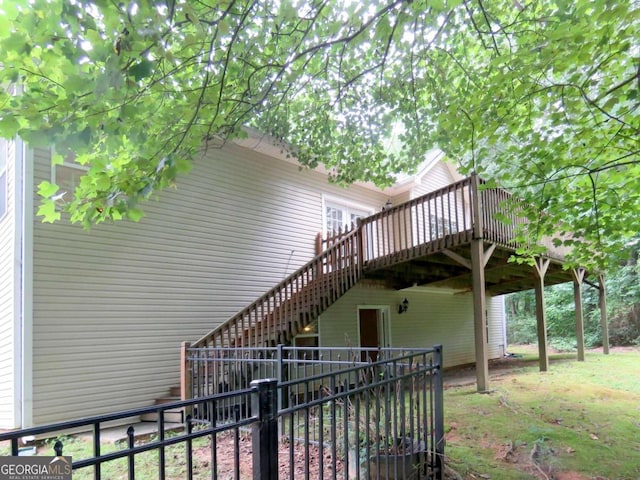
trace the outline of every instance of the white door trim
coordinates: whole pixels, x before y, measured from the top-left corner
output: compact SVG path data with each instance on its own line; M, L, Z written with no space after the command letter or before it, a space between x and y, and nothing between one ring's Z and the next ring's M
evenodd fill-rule
M360 346L360 310L378 310L379 314L378 319L378 332L380 347L383 348L391 347L393 345L391 335L391 324L390 305L373 305L365 304L363 305L357 305L357 315L356 322L358 346Z

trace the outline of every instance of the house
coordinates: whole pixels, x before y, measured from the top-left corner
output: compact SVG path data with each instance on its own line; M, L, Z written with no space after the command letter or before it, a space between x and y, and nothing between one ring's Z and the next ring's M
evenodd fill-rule
M319 232L326 234L353 222L360 222L360 252L371 252L368 270L291 333L286 340L300 346L351 345L421 347L443 344L446 367L471 363L504 356L506 338L502 293L533 287L536 282L530 267L506 263L511 252L507 238L486 243L472 235L473 214L483 214L470 206L479 196L470 183L436 155L426 160L418 175L401 177L393 187L383 191L370 184L358 184L345 188L329 183L325 172L302 170L275 146L253 131L248 138L211 150L195 161L192 172L178 179L177 188L165 190L145 206L147 215L139 223L121 222L97 225L88 232L64 219L54 224L44 224L35 215L38 201L35 187L43 180L52 180L69 192L84 168L70 162L52 167L48 150L27 148L20 140L0 141L0 428L25 427L148 405L179 381L180 342L202 340L201 345L211 344L229 322L290 277L328 246L334 261L341 248L316 239ZM572 280L557 259L542 259L550 283ZM239 330L236 322L236 343L257 337L259 330ZM339 272L324 256L319 270ZM433 190L441 192L428 197L434 208L417 201ZM471 268L479 259L483 267L481 275ZM477 252L469 257L469 244L475 242ZM403 258L404 252L422 255ZM425 231L434 238L425 242Z

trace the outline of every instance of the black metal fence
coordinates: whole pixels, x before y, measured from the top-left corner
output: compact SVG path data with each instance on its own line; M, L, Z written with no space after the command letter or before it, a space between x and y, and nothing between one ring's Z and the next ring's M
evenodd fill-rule
M188 347L184 353L185 364L183 368L188 377L183 384L182 399L204 397L225 392L247 389L253 379L274 378L281 383L285 382L289 385L280 391L278 398L278 408L313 400L323 395L327 388L325 375L359 367L358 374L364 377L372 377L372 369L379 369L388 362L401 357L410 358L409 362L415 363L424 356L429 359L433 353L431 349L338 347L299 347L279 345L275 347L248 347L238 348L216 347ZM247 415L250 403L246 401L239 403L234 398L219 403L217 413L220 420L224 420L232 412L240 411L241 416ZM362 382L367 379L347 379L343 373L335 377L339 387L344 389L344 382ZM207 409L194 412L194 420L209 421L211 413Z
M206 395L179 402L0 434L0 455L3 444L9 444L7 455L19 455L21 438L31 436L55 438L38 450L39 455L69 455L73 457L74 480L82 478L235 479L299 479L442 479L444 449L441 346L426 350L409 352L396 351L380 352L376 361L342 360L332 357L336 363L321 365L320 353L312 360L300 358L296 368L306 370L306 374L286 379L253 379L248 387ZM139 438L134 426L140 415L157 412L157 434ZM127 430L125 439L119 446L107 445L103 428L114 423L132 423ZM181 408L185 414L185 426L180 432L165 433L165 412ZM70 429L90 430L84 437L65 436ZM229 384L219 388L231 390L233 385Z

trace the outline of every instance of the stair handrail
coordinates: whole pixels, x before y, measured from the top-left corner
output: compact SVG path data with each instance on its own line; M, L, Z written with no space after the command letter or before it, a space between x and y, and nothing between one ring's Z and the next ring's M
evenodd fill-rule
M286 287L297 283L297 290L293 294L298 293L313 281L333 272L325 270L333 264L343 264L347 259L342 256L340 250L357 239L362 234L359 226L345 234L341 240L309 261L237 313L221 324L191 344L191 348L201 348L209 345L209 340L237 327L237 322L249 315L266 304L280 305L289 299L277 301L277 297ZM360 253L356 251L350 257L356 261L356 265L349 265L356 270L352 273L359 278L362 270L362 259ZM262 312L262 315L268 315L269 312ZM314 278L309 278L310 271Z

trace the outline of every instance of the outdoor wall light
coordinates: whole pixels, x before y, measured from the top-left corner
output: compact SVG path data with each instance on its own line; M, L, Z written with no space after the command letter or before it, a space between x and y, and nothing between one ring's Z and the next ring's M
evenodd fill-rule
M393 206L392 202L389 198L386 203L382 206L381 211L385 211L391 209Z
M408 310L409 302L407 298L404 298L402 302L398 305L398 313L400 314L404 313Z

